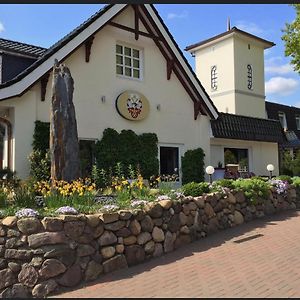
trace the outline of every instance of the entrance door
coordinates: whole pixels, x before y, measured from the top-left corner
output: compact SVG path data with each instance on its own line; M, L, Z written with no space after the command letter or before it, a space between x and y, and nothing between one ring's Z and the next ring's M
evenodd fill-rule
M160 149L160 174L163 175L168 175L179 174L179 148L177 147L167 147L161 146Z

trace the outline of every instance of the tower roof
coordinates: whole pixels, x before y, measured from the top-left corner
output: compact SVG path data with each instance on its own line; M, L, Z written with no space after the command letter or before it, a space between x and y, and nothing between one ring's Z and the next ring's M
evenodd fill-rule
M261 38L244 31L241 30L236 27L232 27L231 29L227 31L208 39L199 42L188 46L185 49L185 51L190 51L196 48L209 44L213 43L219 40L228 38L235 35L240 35L249 39L253 39L263 44L265 50L266 49L275 46L275 43L272 42Z

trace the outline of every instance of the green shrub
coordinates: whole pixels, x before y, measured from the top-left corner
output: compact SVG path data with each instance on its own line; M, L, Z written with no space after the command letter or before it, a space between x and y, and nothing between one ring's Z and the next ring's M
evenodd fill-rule
M296 188L300 188L300 177L296 176L295 176L290 179L292 179L292 183Z
M99 170L105 170L105 172L109 172L109 168L116 165L116 163L121 163L123 172L125 177L130 177L129 165L136 169L139 166L141 174L144 178L148 179L153 175L158 175L159 166L157 145L158 141L156 134L152 133L146 133L138 135L131 130L122 130L120 134L115 130L111 128L106 128L101 139L96 143L95 148L96 163ZM116 175L116 169L113 169L113 175Z
M45 153L47 152L49 148L50 130L50 123L48 122L35 121L35 127L33 136L33 140L32 147L33 145L33 150L39 150L43 153Z
M187 196L194 196L192 197L200 196L205 193L207 193L210 191L209 188L209 183L205 182L201 182L199 183L195 182L191 182L182 186L182 190L184 195Z
M50 155L49 151L45 152L42 152L41 150L33 150L29 156L30 166L30 174L35 180L40 181L44 180L47 181L50 179L51 162Z
M190 150L186 151L183 157L182 158L182 183L185 184L191 182L203 182L204 180L204 159L205 155L203 150L200 148L196 148L198 149Z
M233 181L235 180L231 179L220 179L215 181L212 183L218 185L222 187L226 187L231 189L234 188Z
M274 179L280 179L278 180L286 181L290 184L294 183L293 182L292 177L288 175L281 175L279 176L278 176Z
M254 178L250 178L252 179L240 179L233 182L234 187L235 189L243 191L247 199L253 204L257 204L258 199L260 198L267 199L269 192L270 188L270 184L260 179Z

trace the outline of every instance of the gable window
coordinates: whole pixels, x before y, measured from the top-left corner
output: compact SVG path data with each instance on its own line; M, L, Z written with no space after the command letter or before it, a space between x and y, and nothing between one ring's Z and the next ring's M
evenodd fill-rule
M141 79L141 50L118 44L116 46L116 74L119 75L126 77L138 79Z
M282 127L286 130L287 128L286 116L284 112L279 112L278 114L279 120L280 122Z
M217 66L215 65L216 66L212 66L211 69L211 88L214 90L218 89L217 88Z
M296 121L296 126L297 130L300 130L300 115L296 115L295 119Z
M247 84L249 90L250 88L250 91L253 87L253 70L251 65L249 63L247 66Z

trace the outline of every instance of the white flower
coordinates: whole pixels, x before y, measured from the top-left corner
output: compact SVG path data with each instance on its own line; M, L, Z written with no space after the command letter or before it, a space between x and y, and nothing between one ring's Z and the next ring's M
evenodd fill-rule
M78 214L78 212L75 208L68 206L65 206L58 208L55 212L59 214L70 214L74 215Z
M131 205L134 209L136 207L143 206L148 202L144 200L135 200L131 202Z
M22 209L16 212L15 215L16 216L19 218L26 217L37 217L39 215L38 212L32 209L28 208L23 208L25 209Z

